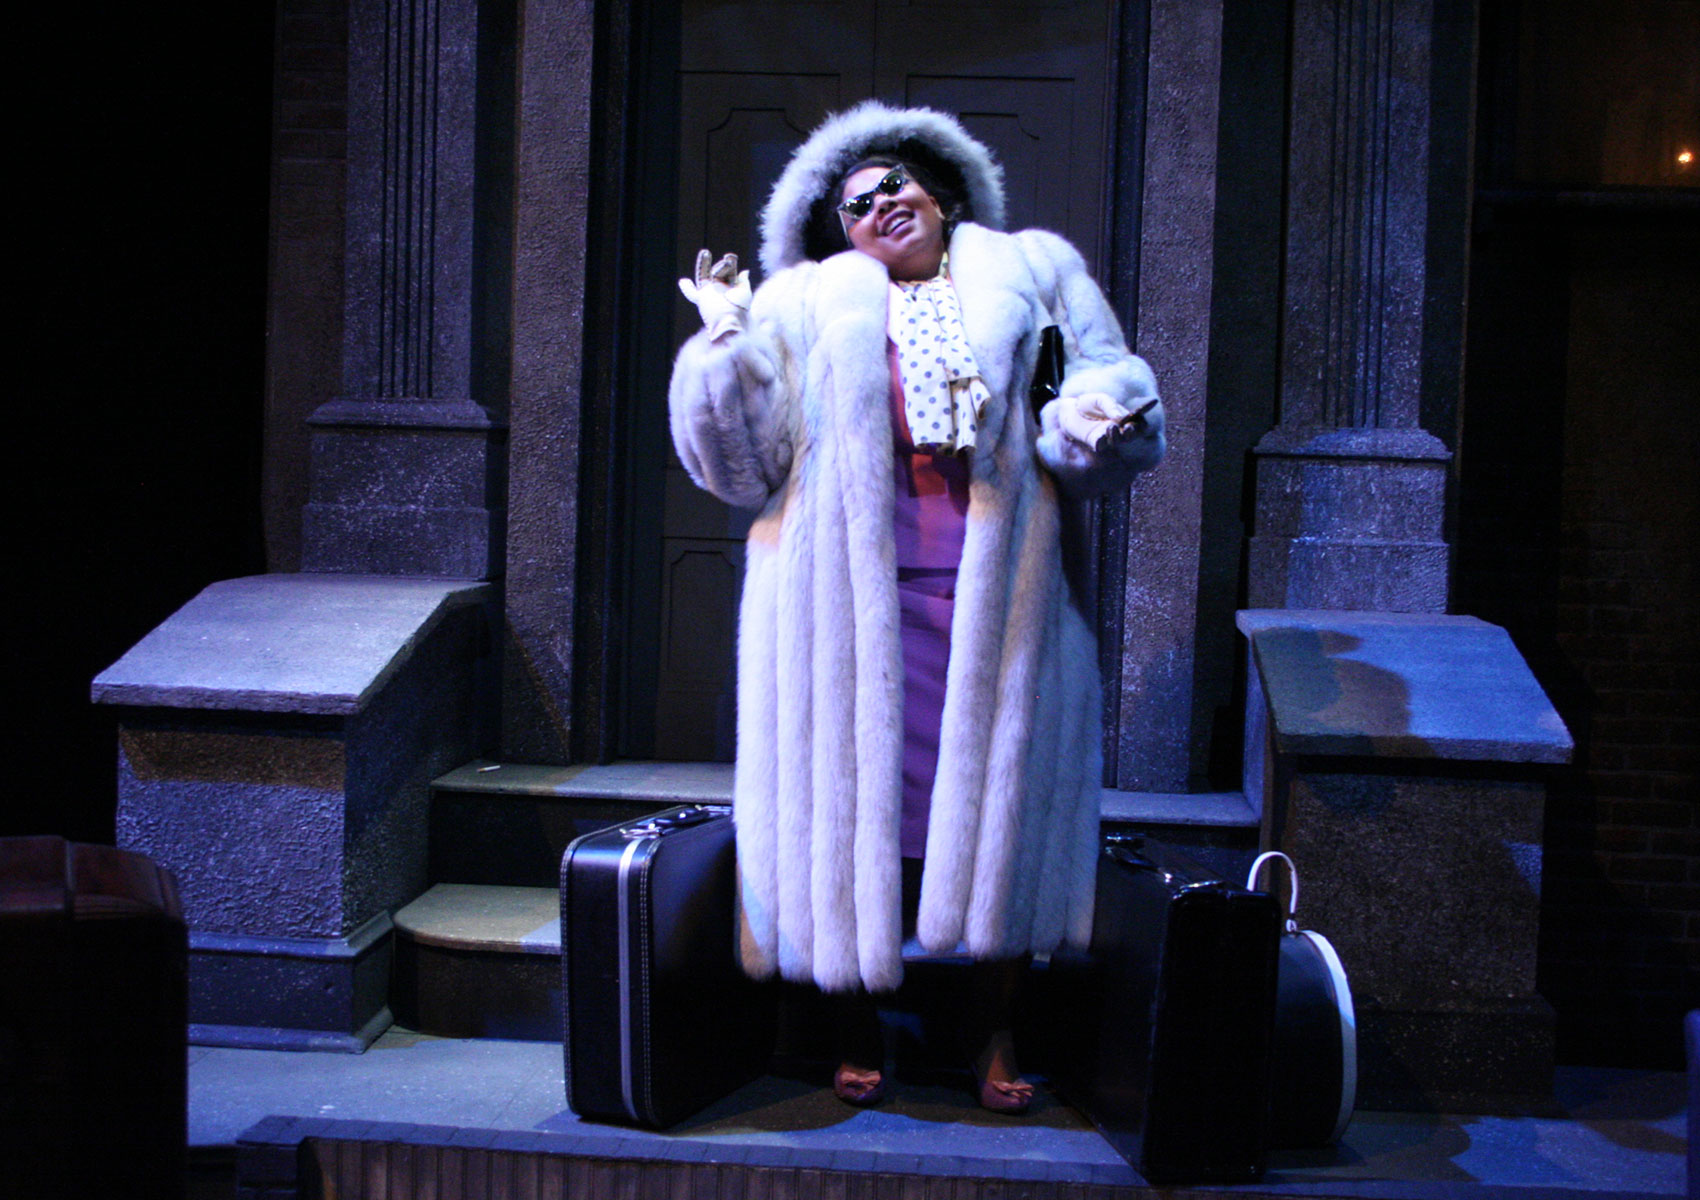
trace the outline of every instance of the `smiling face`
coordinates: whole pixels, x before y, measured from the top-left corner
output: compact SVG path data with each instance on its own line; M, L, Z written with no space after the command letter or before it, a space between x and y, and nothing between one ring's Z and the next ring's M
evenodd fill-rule
M873 206L859 219L843 216L850 245L883 263L894 280L927 279L937 273L944 250L944 215L938 203L912 178L892 196L874 190L892 169L884 166L868 166L847 177L841 190L841 201L873 192Z

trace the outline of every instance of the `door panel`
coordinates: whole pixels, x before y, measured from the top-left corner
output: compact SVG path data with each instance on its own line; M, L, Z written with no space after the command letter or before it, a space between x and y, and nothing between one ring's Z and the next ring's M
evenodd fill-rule
M1066 0L1040 5L1021 0L846 0L840 3L720 3L686 0L682 5L676 261L682 274L689 270L699 247L736 252L753 268L759 247L759 213L788 156L827 115L871 96L953 112L1005 165L1009 227L1041 226L1068 235L1095 269L1103 262L1105 138L1110 52L1110 5L1104 0ZM622 753L643 758L731 760L733 752L735 615L748 514L734 512L691 485L669 446L661 545L632 554L657 553L662 560L660 610L658 679L630 681L628 731L622 736ZM673 312L675 347L701 326L694 309L681 299Z
M1062 233L1076 245L1096 275L1104 262L1103 197L1108 159L1106 141L1111 6L1101 0L1076 0L1044 6L1017 3L959 8L940 0L923 3L885 3L879 9L875 93L890 103L922 105L957 114L968 131L991 147L1005 169L1008 229L1039 227Z
M909 80L911 103L957 112L970 133L991 147L1005 169L1007 228L1013 230L1036 227L1062 232L1090 258L1096 255L1099 234L1097 217L1100 211L1097 181L1076 180L1073 130L1076 86L1069 80L976 80L918 77Z
M679 760L731 761L734 747L735 619L746 534L753 514L726 506L690 481L669 441L664 488L658 678L633 698L653 705L653 746L625 744L625 754ZM691 270L698 248L737 253L755 275L761 211L773 183L794 150L829 112L846 104L842 74L707 70L680 75L679 217L674 256L682 274ZM697 311L681 297L674 306L673 346L681 343L701 327ZM700 31L686 39L687 55L709 43ZM776 23L782 29L795 22L789 5ZM709 569L710 558L737 569ZM768 9L776 6L737 5L715 8Z
M663 551L663 638L659 668L669 687L659 692L656 713L658 742L665 740L671 759L729 761L735 733L735 696L727 666L735 657L736 604L745 556L741 540L668 538Z

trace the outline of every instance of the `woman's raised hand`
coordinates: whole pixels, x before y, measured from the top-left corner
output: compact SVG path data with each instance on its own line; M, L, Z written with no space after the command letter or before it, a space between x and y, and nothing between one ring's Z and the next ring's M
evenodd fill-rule
M702 249L697 255L694 278L681 278L678 282L681 292L697 307L712 341L744 329L751 298L748 270L739 271L737 254L728 253L715 263L710 250Z

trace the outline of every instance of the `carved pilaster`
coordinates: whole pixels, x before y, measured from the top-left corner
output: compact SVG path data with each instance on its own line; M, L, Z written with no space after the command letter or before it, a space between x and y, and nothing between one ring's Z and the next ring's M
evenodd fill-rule
M475 369L475 152L479 135L479 17L477 0L354 0L349 19L349 141L343 394L314 412L311 493L304 514L303 569L482 578L498 573L502 559L501 460L505 431L486 409Z
M1445 611L1447 591L1447 549L1442 532L1449 451L1419 424L1424 364L1430 70L1433 0L1296 0L1293 26L1280 422L1257 446L1257 528L1250 547L1249 601L1253 606Z

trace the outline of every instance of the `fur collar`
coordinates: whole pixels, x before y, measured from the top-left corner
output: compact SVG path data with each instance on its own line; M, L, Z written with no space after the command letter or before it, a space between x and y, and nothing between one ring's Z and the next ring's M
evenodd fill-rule
M872 100L828 118L794 154L774 187L763 214L762 268L768 277L807 258L805 237L815 202L836 185L846 168L876 152L902 155L904 145L918 143L961 171L976 223L1001 230L1004 220L1003 170L986 146L968 134L954 117L926 108L897 109Z

